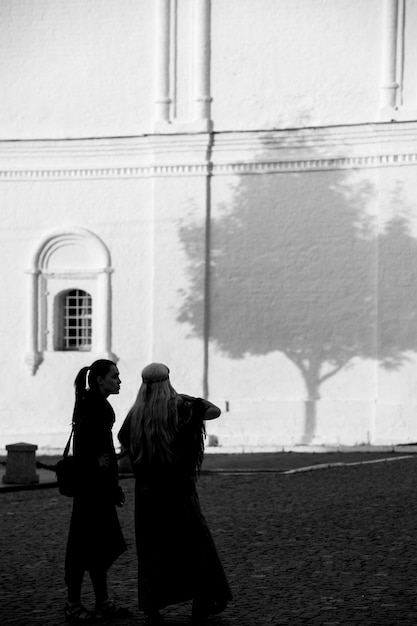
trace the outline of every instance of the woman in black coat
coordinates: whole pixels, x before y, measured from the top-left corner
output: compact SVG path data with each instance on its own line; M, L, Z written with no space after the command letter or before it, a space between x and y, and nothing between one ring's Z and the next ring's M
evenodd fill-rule
M169 369L163 364L153 363L144 368L142 375L143 381L136 400L117 437L129 455L135 475L135 526L138 563L138 590L139 606L144 612L146 626L157 626L165 622L159 610L169 605L193 599L192 620L195 625L205 623L207 615L223 611L231 597L229 585L209 529L201 509L196 487L196 481L203 457L205 432L204 420L219 418L220 409L206 400L176 393L169 382Z
M116 364L108 360L97 360L89 367L82 368L75 381L74 432L73 446L77 472L77 488L74 499L65 560L65 579L68 589L68 601L65 608L65 619L69 622L90 622L98 618L116 618L129 616L130 612L109 600L107 588L107 571L112 563L127 549L117 515L116 506L123 506L124 496L118 482L118 468L111 430L115 420L114 412L107 399L109 395L119 393L121 382ZM81 604L81 590L85 571L89 571L96 599L95 613L89 611Z

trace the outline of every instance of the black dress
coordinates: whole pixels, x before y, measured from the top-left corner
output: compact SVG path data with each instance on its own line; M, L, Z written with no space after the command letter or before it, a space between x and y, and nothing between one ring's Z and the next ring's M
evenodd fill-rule
M119 522L115 503L119 494L117 461L111 430L115 420L114 411L106 399L99 394L90 391L80 405L78 413L78 424L74 437L74 452L78 473L78 488L74 499L66 553L65 568L67 573L76 570L107 570L114 561L127 549ZM101 468L97 458L107 453L110 458L110 466Z
M204 435L204 424L203 419L205 408L201 400L188 397L186 401L179 395L178 406L179 428L175 444L175 457L173 462L133 465L135 474L135 526L138 563L138 591L139 607L146 612L195 598L213 612L223 609L232 597L227 579L206 521L202 512L196 488L197 471L202 460ZM122 444L129 451L129 426L126 421L118 436Z

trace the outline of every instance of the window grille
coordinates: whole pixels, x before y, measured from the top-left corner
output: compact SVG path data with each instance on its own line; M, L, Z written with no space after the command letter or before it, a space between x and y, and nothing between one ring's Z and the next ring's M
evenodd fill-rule
M77 289L66 292L63 296L63 303L62 312L63 316L62 335L62 350L74 350L87 351L91 350L92 342L92 300L91 295L82 290Z

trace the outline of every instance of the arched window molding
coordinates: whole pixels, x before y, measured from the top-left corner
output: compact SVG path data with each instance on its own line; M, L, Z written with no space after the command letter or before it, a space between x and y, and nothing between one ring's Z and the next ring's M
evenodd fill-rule
M92 285L95 293L96 311L94 324L92 352L99 358L106 358L117 361L117 357L111 352L111 275L112 271L110 253L103 241L95 234L85 229L74 227L51 231L41 240L33 253L28 273L29 283L28 349L24 361L33 376L43 360L45 351L54 351L54 340L47 337L53 330L53 316L48 309L48 298L52 284L65 282L68 288L83 288L87 285ZM84 265L78 265L79 259L75 258L65 263L67 249L84 251L90 260ZM56 258L63 254L64 262L56 264Z

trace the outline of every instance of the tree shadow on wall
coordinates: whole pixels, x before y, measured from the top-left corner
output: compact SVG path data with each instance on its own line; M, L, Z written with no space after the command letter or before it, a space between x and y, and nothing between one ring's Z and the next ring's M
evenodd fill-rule
M378 359L386 368L399 368L409 351L417 351L417 242L411 235L406 217L395 217L381 233L376 232L376 225L366 209L374 191L369 184L349 185L349 171L338 171L251 175L242 176L229 206L223 206L211 221L210 302L209 335L222 353L234 359L280 351L294 363L303 377L306 389L304 434L301 443L310 443L314 438L316 426L316 409L321 385L351 363L353 358ZM182 223L180 234L189 258L190 283L178 319L189 324L197 336L204 336L202 309L204 305L204 256L205 226Z

